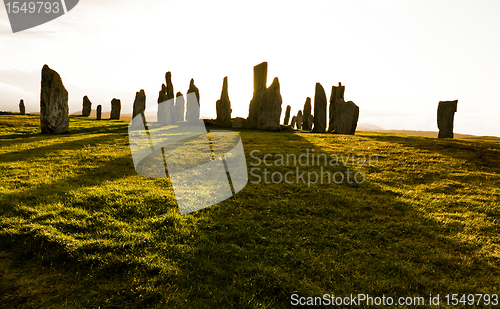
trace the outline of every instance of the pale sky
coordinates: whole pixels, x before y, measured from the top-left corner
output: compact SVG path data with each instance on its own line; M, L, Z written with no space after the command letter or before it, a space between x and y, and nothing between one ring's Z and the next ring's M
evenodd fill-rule
M23 97L28 112L39 111L40 73L45 63L59 73L69 94L70 113L81 110L83 96L87 94L95 107L102 103L104 111L109 111L112 97L122 100L122 113L131 113L135 92L145 89L148 107L157 104L158 94L166 71L171 71L174 90L185 94L192 77L200 91L201 115L207 117L216 117L215 102L219 98L224 76L228 76L229 94L233 110L232 117L246 117L253 90L253 66L268 61L268 86L277 75L281 85L283 117L287 105L292 105L292 115L303 107L306 97L314 97L315 82L321 82L329 99L332 85L342 84L346 86L345 99L355 102L360 108L359 123L367 123L390 129L427 130L437 131L436 117L438 101L458 99L454 131L458 133L500 136L500 17L500 1L438 0L429 1L381 0L232 1L80 0L79 4L65 15L38 27L12 34L5 7L0 8L0 110L18 111L19 100Z

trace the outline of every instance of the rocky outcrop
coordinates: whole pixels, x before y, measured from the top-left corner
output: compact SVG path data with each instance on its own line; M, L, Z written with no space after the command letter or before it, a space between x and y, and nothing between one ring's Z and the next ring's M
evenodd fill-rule
M57 134L67 132L69 127L69 118L68 93L64 86L60 76L57 72L51 69L46 65L43 66L41 74L41 85L40 108L40 115L41 133Z

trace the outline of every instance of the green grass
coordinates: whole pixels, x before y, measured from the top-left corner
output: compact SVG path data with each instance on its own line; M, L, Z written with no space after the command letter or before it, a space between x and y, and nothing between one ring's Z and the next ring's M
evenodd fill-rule
M500 293L500 141L450 140L366 132L352 136L307 133L301 131L276 133L245 130L240 132L249 166L257 161L249 154L263 158L265 154L275 154L271 163L282 154L303 154L314 148L315 153L379 155L378 164L328 167L331 171L345 172L347 168L366 174L366 182L359 184L278 184L250 183L235 196L219 204L181 217L169 179L140 177L134 170L127 137L128 122L71 117L70 134L40 135L39 118L32 116L0 116L0 308L289 308L292 293L308 296L364 294L395 297L441 295L441 305L445 294ZM297 166L273 166L266 167L270 173L295 171ZM305 172L319 172L318 166L298 167Z

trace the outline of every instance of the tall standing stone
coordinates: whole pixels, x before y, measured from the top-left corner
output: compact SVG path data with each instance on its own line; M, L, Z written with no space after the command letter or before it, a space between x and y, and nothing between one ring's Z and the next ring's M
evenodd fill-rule
M351 101L345 102L343 98L339 98L336 102L337 103L335 117L336 118L335 125L335 133L340 134L354 135L356 130L358 118L359 118L359 107Z
M326 130L326 118L327 120L326 113L327 101L325 91L320 83L316 83L314 102L314 126L312 132L320 133L324 133Z
M100 105L98 105L96 109L96 120L101 120L102 112L102 106Z
M312 109L311 102L311 98L309 97L307 97L304 105L303 112L302 129L307 130L311 130L313 123L313 118L311 113Z
M89 116L90 116L92 104L87 95L83 97L82 112L82 116L88 117Z
M338 99L344 99L345 86L343 86L339 81L338 87L332 86L331 96L330 96L329 117L329 121L328 132L333 132L335 129L335 117L337 102Z
M267 83L267 69L268 65L267 62L262 62L261 64L254 66L254 89L253 96L250 102L249 107L249 115L247 119L247 124L248 128L257 128L259 120L260 112L260 102L263 94L266 89Z
M437 117L437 122L439 130L438 138L453 138L454 136L453 130L454 122L454 115L457 110L457 106L458 100L452 101L440 101L438 106Z
M287 105L286 112L285 111L285 116L283 124L286 125L288 125L290 117L291 110L291 106L289 105Z
M20 115L25 115L25 106L24 101L25 100L21 99L19 105Z
M175 101L175 105L176 121L181 122L185 120L185 102L183 94L181 92L177 92Z
M297 129L302 129L303 119L303 114L302 110L299 110L297 115L296 118L296 125Z
M277 77L275 77L272 83L263 93L259 104L260 106L260 113L258 119L258 129L263 130L272 130L277 131L281 130L280 123L281 114L282 108L282 97L280 93L280 86L279 81Z
M114 119L118 120L120 119L121 105L121 101L118 99L114 98L111 102L111 108L110 119Z
M142 89L138 92L136 92L136 94L133 105L133 113L132 118L140 114L143 114L143 121L144 119L144 113L146 106L146 97L145 93L143 89Z
M163 125L169 125L176 122L174 91L173 85L171 79L171 73L169 70L165 75L166 85L162 84L161 90L160 90L157 102L159 104L157 114L157 121Z
M223 81L223 87L221 93L220 99L216 103L216 108L217 116L215 124L222 127L226 127L231 128L231 106L228 94L228 80L226 75Z
M293 116L291 120L291 124L290 125L292 129L295 128L296 124L296 116Z
M68 93L64 86L60 76L56 71L52 70L45 64L42 69L41 76L40 116L41 130L42 133L49 133L56 134L63 133L68 131L69 123Z
M199 120L200 116L200 97L198 88L194 85L194 79L191 79L189 88L187 92L187 96L186 117L186 121L189 122L195 122ZM193 93L196 95L191 95L189 94Z

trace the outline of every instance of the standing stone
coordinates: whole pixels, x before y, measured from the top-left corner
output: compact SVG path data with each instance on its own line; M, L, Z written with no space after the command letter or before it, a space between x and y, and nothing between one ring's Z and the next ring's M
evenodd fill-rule
M296 116L293 116L291 120L291 124L290 125L292 129L294 129L296 125Z
M160 124L165 125L169 125L173 122L174 114L173 116L174 110L174 99L169 99L168 90L167 92L168 87L163 84L159 94L157 102L158 102L157 120Z
M281 130L280 123L281 114L282 108L282 97L280 93L280 86L279 81L277 77L275 77L272 83L263 93L259 104L260 106L260 113L258 119L258 129L263 130L272 130L277 131Z
M100 105L98 105L96 111L96 120L101 120L102 110L102 106Z
M41 76L40 116L41 130L42 133L49 133L56 134L63 133L68 131L69 123L68 93L63 84L60 76L56 71L52 70L45 64L42 69Z
M315 95L314 100L314 126L312 132L320 133L324 133L326 130L326 112L327 102L326 95L324 89L320 83L316 83Z
M216 103L216 107L217 117L215 123L218 126L231 128L231 106L228 94L228 81L226 76L223 81L223 87L221 93L220 99Z
M311 98L309 97L307 97L304 105L303 112L302 129L307 130L311 130L313 122L313 118L311 112L312 109L311 104Z
M121 101L118 99L114 98L111 102L111 108L110 119L114 119L118 120L120 119L121 105Z
M253 97L249 105L249 115L247 119L247 124L248 128L257 128L259 120L260 112L260 102L263 94L266 89L267 81L267 62L262 62L261 64L254 66L254 88Z
M453 138L454 136L453 130L454 122L454 115L457 110L457 106L458 100L452 101L440 101L438 106L437 117L437 122L439 130L438 138Z
M283 125L288 125L291 111L291 106L289 105L287 105L284 121Z
M146 106L146 97L145 93L143 89L142 89L138 92L136 92L136 94L133 105L133 113L132 118L140 114L143 114L143 121L144 119L144 113Z
M237 117L232 120L232 128L237 129L245 129L246 127L246 125L247 119L239 117Z
M336 118L335 125L336 125L335 129L335 133L340 134L354 135L356 130L359 113L359 107L351 101L345 102L343 98L339 98L336 102L337 103L335 117Z
M181 122L185 120L185 102L184 97L181 92L177 92L175 101L175 105L176 121Z
M21 99L19 104L20 114L21 115L25 115L25 108L24 101L25 100Z
M328 132L333 132L335 129L335 117L337 102L338 99L344 99L345 86L343 86L339 81L338 87L332 86L332 90L330 98L329 115L329 121Z
M191 79L189 88L187 92L187 100L186 121L189 122L195 122L199 120L200 116L200 99L199 92L198 88L194 85L194 79ZM191 95L189 94L194 93L195 95Z
M166 84L166 98L167 100L174 99L174 90L173 85L171 79L171 72L169 71L165 74Z
M303 115L302 110L299 110L297 115L296 118L296 125L297 129L302 129L303 119Z
M82 116L88 117L89 116L90 116L92 104L88 97L89 96L84 96L83 99L82 112Z

